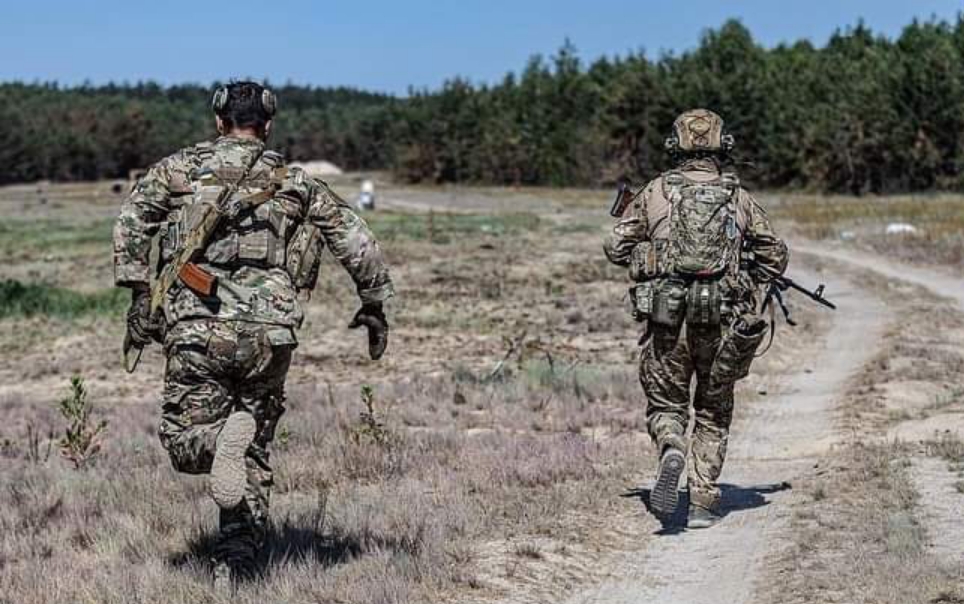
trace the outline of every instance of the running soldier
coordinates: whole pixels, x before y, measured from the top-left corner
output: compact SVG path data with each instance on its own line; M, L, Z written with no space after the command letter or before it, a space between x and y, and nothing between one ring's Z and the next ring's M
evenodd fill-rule
M215 584L220 591L229 590L234 580L251 574L255 557L264 537L272 479L268 448L285 405L284 385L303 316L297 293L310 292L316 282L320 257L326 245L354 280L361 307L348 327L367 327L371 359L379 359L387 346L388 328L382 305L394 292L379 246L368 226L322 182L286 165L280 154L265 148L277 105L273 92L254 82L238 82L219 88L212 98L219 138L183 149L152 166L123 205L113 233L115 285L132 289L125 351L141 349L152 341L162 342L167 359L159 437L177 471L192 474L210 474L210 493L220 508L220 536L215 555ZM149 259L155 238L159 238L153 289Z
M659 453L659 469L650 500L652 510L663 518L673 514L678 504L678 482L688 464L689 527L709 528L721 518L719 478L723 466L734 403L734 383L748 374L753 357L770 328L760 315L760 285L784 272L788 261L787 245L774 234L763 207L742 187L736 174L725 166L734 138L724 132L722 119L713 112L696 108L677 117L667 146L676 166L654 179L638 192L625 197L629 203L614 211L620 216L603 248L611 263L628 267L634 285L630 291L635 319L646 324L640 360L640 378L647 400L647 427ZM693 405L695 422L690 442L685 438ZM697 381L692 402L690 394L693 377Z

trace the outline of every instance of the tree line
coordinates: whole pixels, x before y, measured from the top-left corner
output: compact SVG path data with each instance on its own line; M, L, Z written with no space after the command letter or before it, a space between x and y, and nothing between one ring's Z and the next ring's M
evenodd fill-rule
M822 48L804 41L764 49L741 23L733 20L705 33L695 50L650 58L642 51L584 64L569 42L550 57L533 56L521 71L486 86L455 77L436 90L412 90L403 98L344 88L276 87L281 105L272 144L293 160L327 159L349 170L390 170L406 181L600 186L623 176L643 179L668 166L662 143L676 114L685 109L703 105L720 113L738 142L734 160L744 180L758 187L786 187L855 193L964 189L964 15L954 21L912 22L895 40L879 35L862 24L836 32ZM54 84L0 84L0 182L113 178L145 166L180 147L211 136L210 89L202 86L115 85L62 88Z

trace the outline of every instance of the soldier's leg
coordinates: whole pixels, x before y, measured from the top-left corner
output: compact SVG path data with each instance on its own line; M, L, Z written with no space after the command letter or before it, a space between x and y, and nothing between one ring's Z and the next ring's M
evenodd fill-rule
M650 337L641 354L640 365L640 380L647 399L646 417L649 432L661 455L668 445L685 450L685 434L689 419L690 386L693 370L688 344L682 330L655 324L650 325Z
M695 411L695 423L692 437L688 479L691 503L709 510L717 511L720 503L720 491L717 482L721 474L726 454L730 426L733 414L734 394L734 384L714 384L710 379L700 376L694 405Z
M690 345L693 349L697 383L694 405L695 422L691 442L688 481L691 503L705 509L716 512L719 508L720 492L717 482L722 470L725 458L730 426L732 420L734 399L734 382L718 382L711 376L711 370L721 343L721 331L719 327L692 330Z
M253 566L254 559L264 540L273 477L269 459L269 445L273 439L277 423L284 411L284 384L291 359L292 345L272 345L266 334L271 333L270 329L255 328L244 332L240 337L240 361L250 369L238 385L235 412L245 412L253 416L256 424L255 436L244 457L246 480L243 497L239 504L231 508L222 508L220 515L221 538L218 548L217 557L231 566L236 574L248 574Z
M685 465L685 433L688 422L689 404L689 386L692 375L692 365L686 341L680 330L654 325L650 342L644 349L641 359L641 380L647 399L647 415L649 430L659 452L659 464L655 482L650 495L650 508L657 516L668 517L673 514L678 504L678 484Z
M176 325L169 334L166 344L167 358L162 416L158 432L162 444L168 452L175 470L196 475L209 472L215 452L217 436L231 408L232 397L223 380L223 368L219 360L208 355L208 344L212 331L211 323L198 322Z

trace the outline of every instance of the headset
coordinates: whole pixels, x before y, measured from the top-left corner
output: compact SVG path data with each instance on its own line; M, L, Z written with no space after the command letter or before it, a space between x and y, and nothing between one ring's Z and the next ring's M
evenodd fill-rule
M219 115L226 108L229 97L228 86L222 85L215 90L212 99L212 108L215 113ZM261 97L261 104L262 108L267 114L269 118L273 117L277 110L277 96L268 88L264 86Z
M724 131L721 135L721 153L730 153L735 147L735 139L733 135ZM680 153L680 142L678 137L675 133L664 140L664 149L671 154Z

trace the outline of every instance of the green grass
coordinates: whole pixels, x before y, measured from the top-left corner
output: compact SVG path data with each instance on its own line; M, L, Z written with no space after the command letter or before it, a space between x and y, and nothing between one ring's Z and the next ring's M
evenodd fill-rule
M0 284L0 319L14 317L45 316L70 319L86 315L116 315L124 311L129 301L129 293L121 289L111 289L88 294L45 284L24 283L14 280L2 280Z
M19 220L0 223L0 249L6 258L22 258L40 254L52 254L63 255L84 247L99 247L109 251L114 220L103 220L85 224L70 223L50 220L38 221L25 221Z
M493 215L487 214L470 214L441 212L432 212L421 214L411 214L388 212L380 212L364 216L378 238L385 240L405 239L430 241L434 243L446 244L467 236L502 236L537 230L540 226L540 220L537 215L524 212Z

